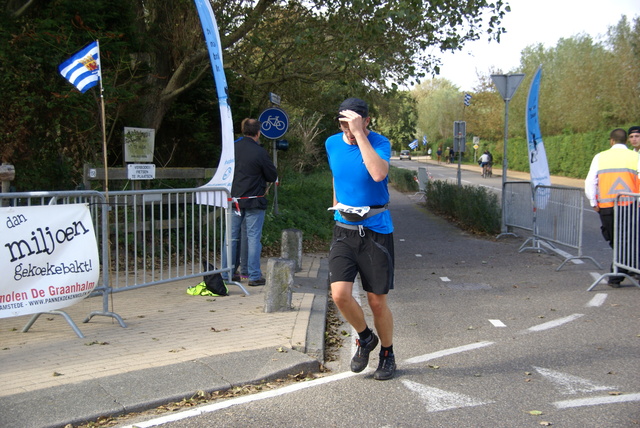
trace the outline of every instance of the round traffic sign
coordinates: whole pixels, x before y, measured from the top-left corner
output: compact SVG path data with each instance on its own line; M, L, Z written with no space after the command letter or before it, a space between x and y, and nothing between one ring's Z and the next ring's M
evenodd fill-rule
M288 117L284 110L277 108L268 108L261 113L258 120L261 122L261 131L264 136L270 139L277 139L283 136L287 132L288 126Z

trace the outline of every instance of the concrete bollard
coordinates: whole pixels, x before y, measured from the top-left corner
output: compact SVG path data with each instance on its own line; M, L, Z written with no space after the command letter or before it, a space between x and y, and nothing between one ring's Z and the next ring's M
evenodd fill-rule
M295 272L298 272L302 270L302 258L303 254L302 245L302 231L295 229L286 229L282 231L281 242L281 258L294 260L295 264Z
M289 259L275 258L269 258L267 263L266 282L264 291L265 295L264 312L266 313L287 311L291 310L292 300L292 289L294 274L295 262Z

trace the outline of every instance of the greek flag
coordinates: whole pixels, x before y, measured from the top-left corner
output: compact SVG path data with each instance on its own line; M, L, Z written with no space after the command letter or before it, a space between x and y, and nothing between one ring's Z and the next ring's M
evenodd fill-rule
M427 145L427 139L426 135L424 136L423 137L422 144L425 145Z
M94 41L76 53L67 60L58 66L59 73L82 93L86 92L90 88L97 85L101 78L101 71L99 53L99 46L98 41Z
M472 96L469 94L465 94L464 98L464 102L465 106L469 106L471 101Z
M415 150L417 148L418 144L418 140L417 139L415 140L410 143L409 142L409 147L413 150Z

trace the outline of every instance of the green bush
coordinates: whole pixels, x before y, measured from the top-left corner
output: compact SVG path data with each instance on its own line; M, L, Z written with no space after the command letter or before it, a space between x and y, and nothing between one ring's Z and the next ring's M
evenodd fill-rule
M405 169L391 166L389 172L389 181L398 191L403 192L418 192L418 184L415 180L415 172Z
M464 186L460 187L454 184L439 180L427 182L426 193L427 206L435 212L454 220L463 228L475 233L488 234L495 234L499 232L501 223L501 213L497 195L483 187Z

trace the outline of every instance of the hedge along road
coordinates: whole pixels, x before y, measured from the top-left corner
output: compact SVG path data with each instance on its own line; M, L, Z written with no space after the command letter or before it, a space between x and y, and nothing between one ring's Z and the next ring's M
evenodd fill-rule
M569 265L558 272L554 271L562 260L552 254L517 252L523 238L506 237L499 240L471 236L431 213L405 195L392 190L391 209L395 224L396 287L389 296L395 319L394 347L399 367L396 378L383 382L373 380L372 375L378 359L374 350L368 371L355 375L348 371L354 337L346 338L339 360L327 365L331 371L326 377L273 391L205 405L182 414L170 414L167 419L138 422L135 426L154 426L162 422L168 427L245 426L258 423L262 426L483 426L502 427L551 425L558 426L629 426L640 420L640 380L636 356L640 350L638 305L640 296L636 287L609 288L601 284L592 292L585 292L591 282L591 265Z

